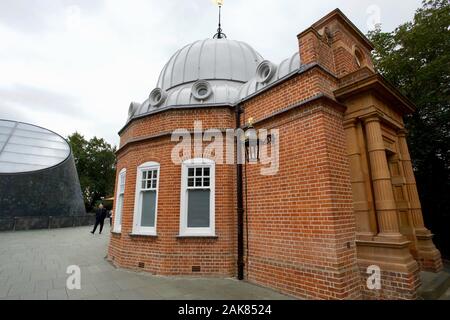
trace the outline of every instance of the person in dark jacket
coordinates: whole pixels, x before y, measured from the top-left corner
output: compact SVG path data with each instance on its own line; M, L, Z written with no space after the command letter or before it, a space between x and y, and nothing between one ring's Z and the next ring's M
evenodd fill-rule
M106 208L104 208L103 204L100 204L96 211L96 220L95 225L93 231L90 232L93 234L94 234L98 226L100 225L100 230L99 234L101 234L103 229L104 223L104 221L107 215L107 211Z

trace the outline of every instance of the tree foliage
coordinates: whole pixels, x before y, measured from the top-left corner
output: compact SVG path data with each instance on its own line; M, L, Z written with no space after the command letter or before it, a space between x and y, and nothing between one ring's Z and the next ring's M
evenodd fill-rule
M115 174L115 154L116 148L107 143L104 139L94 137L88 141L80 134L77 132L67 137L73 151L76 167L79 175L80 183L84 198L86 209L91 210L97 201L104 197L112 194L114 190Z
M416 12L413 21L400 25L394 32L386 33L378 29L369 33L369 37L375 45L374 62L378 71L398 88L417 105L417 111L405 119L406 125L409 132L408 140L426 221L430 228L438 234L438 240L443 241L440 231L445 220L448 224L450 211L450 2L446 0L426 0ZM449 232L442 230L445 234Z

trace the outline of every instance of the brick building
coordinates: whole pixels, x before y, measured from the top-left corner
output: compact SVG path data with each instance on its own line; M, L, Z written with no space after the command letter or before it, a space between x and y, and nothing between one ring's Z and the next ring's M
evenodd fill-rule
M121 140L118 152L114 229L107 256L118 266L163 275L233 276L301 298L314 299L416 299L420 270L440 271L442 267L440 254L432 242L432 235L424 224L406 139L403 116L415 111L412 103L374 71L371 59L372 44L339 10L335 10L298 35L299 51L278 65L265 60L247 44L220 36L186 45L172 57L162 71L156 88L145 102L130 104L128 121L120 133ZM277 174L261 174L264 163L224 164L203 153L202 159L182 153L183 163L173 163L173 151L179 143L171 138L176 129L185 128L190 136L195 136L195 121L202 121L203 133L213 128L223 131L238 128L248 129L249 118L256 129L277 129L276 142L279 148ZM381 290L370 290L367 285L368 266L379 266L381 273Z

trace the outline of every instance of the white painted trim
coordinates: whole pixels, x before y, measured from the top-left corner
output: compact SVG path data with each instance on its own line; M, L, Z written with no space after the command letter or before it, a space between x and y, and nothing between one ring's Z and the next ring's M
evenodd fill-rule
M123 168L119 173L117 183L117 187L116 191L117 193L115 201L114 219L114 223L113 232L117 233L121 233L122 222L123 216L123 208L125 189L124 192L120 192L122 175L123 176L124 182L124 190L126 186L126 168ZM118 210L119 206L119 201L120 195L124 195L123 196L122 202L120 210Z
M199 158L184 161L182 165L181 184L180 207L180 236L185 237L215 237L215 168L215 164L214 160ZM210 167L210 228L189 228L187 225L187 191L188 169L191 168L197 168L200 167Z
M133 224L132 235L141 235L156 236L157 234L158 203L159 195L160 164L156 162L147 162L137 167L136 182L135 200L133 220ZM142 177L142 173L147 170L157 170L157 179L155 203L155 223L154 227L141 227L141 220L142 216L141 203L142 193L141 189Z

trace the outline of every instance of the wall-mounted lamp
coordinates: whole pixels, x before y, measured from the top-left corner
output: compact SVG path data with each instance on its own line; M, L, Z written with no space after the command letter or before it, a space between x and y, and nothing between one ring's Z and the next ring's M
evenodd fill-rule
M253 118L249 118L247 123L248 127L245 133L245 146L246 158L248 162L253 163L260 161L260 149L263 144L267 145L272 143L273 138L271 134L267 135L267 138L264 140L259 139L257 131L253 126L254 120Z

